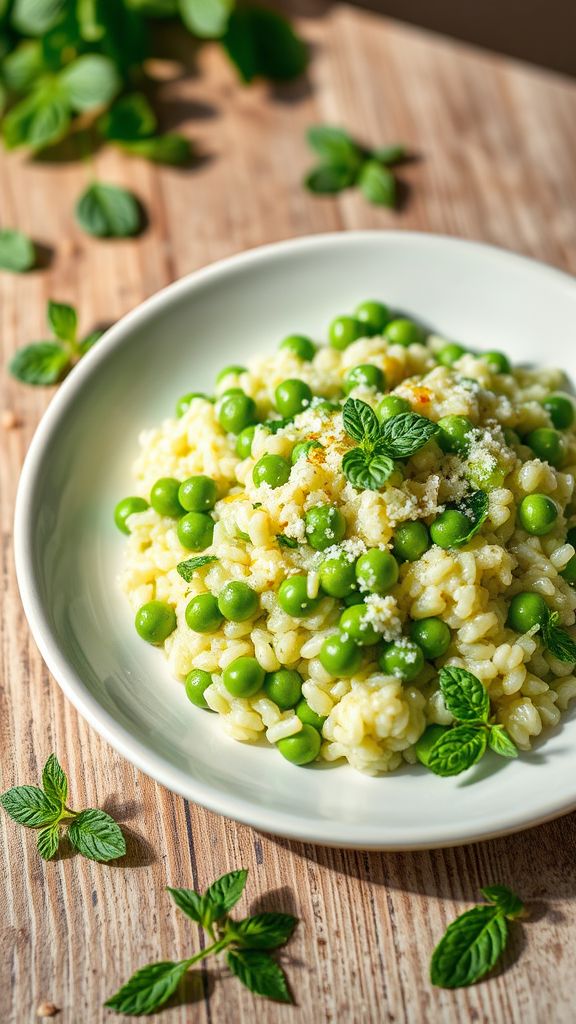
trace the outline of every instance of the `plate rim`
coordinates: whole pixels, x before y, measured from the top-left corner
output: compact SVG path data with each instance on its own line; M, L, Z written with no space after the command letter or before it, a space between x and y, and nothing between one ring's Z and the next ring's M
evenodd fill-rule
M558 284L576 291L576 279L567 272L527 256L489 243L429 232L358 230L341 232L325 232L288 239L241 251L199 268L154 293L120 319L62 383L38 423L23 463L17 491L14 519L14 552L18 586L29 629L51 674L78 712L114 749L145 774L178 795L226 817L274 835L314 844L366 850L405 851L451 847L511 834L550 821L576 809L576 788L573 797L546 801L546 806L532 812L525 810L501 821L496 816L487 827L470 822L464 829L456 823L428 830L425 837L408 839L391 835L378 838L378 820L368 826L344 825L336 820L312 823L294 813L277 812L228 793L222 793L166 761L129 732L91 695L81 677L60 651L45 615L32 569L32 501L43 456L64 417L94 371L150 314L161 313L173 300L239 268L250 266L282 255L329 245L344 246L363 241L429 245L447 243L454 248L482 251L494 259L522 266L554 278Z

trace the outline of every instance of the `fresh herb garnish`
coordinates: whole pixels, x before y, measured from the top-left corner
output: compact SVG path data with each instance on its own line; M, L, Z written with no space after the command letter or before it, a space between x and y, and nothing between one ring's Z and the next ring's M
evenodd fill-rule
M215 881L202 896L193 890L168 888L169 893L180 910L207 931L211 941L209 945L193 956L180 961L166 961L148 965L138 970L119 991L106 1002L106 1006L120 1013L136 1016L151 1013L158 1009L173 995L182 979L191 966L210 956L225 951L229 969L250 991L280 1002L292 1002L285 975L282 969L267 951L281 947L288 942L298 921L293 915L277 913L263 913L237 920L230 918L229 913L241 897L246 883L248 872L243 869L227 874Z
M24 234L20 231L12 229L0 230L0 269L6 270L16 273L22 273L32 268L36 261L36 251L33 242Z
M281 533L276 535L277 540L279 545L286 548L295 549L298 547L298 541L293 538L291 538L284 534Z
M77 313L73 307L50 300L48 303L47 316L48 323L54 334L56 340L37 342L17 350L9 365L10 373L19 380L34 385L49 385L57 383L66 373L102 336L103 331L95 331L82 338L78 338Z
M482 682L468 670L455 666L445 666L439 672L439 685L447 710L453 715L456 724L451 728L444 730L431 747L424 743L422 752L416 747L417 757L434 773L445 777L459 774L476 764L484 755L488 746L498 755L509 758L518 757L517 748L503 726L490 722L490 702L488 693Z
M348 398L343 406L343 422L346 432L360 445L349 450L342 459L342 469L348 481L359 489L378 490L386 481L394 470L394 459L409 457L425 445L439 429L435 423L415 413L400 413L381 424L373 410L368 404L358 399Z
M458 510L464 513L470 520L471 524L470 530L464 536L460 536L454 544L455 547L459 547L469 542L476 533L478 532L488 516L489 506L489 498L487 493L481 490L477 490L465 498L458 506Z
M543 642L552 655L560 661L565 663L576 664L576 642L565 629L558 625L559 619L559 613L550 611L542 624L541 630Z
M139 203L133 193L123 188L95 181L80 197L75 208L76 218L80 226L90 235L103 238L117 237L119 238L135 236L142 227L142 211Z
M449 925L444 936L433 952L430 968L430 980L436 986L450 989L472 985L483 977L494 967L505 948L508 940L508 921L514 920L524 912L524 904L507 886L495 885L480 889L487 903L475 907L461 915Z
M125 840L120 828L110 815L99 809L87 809L79 812L71 810L67 805L68 795L68 780L56 757L53 753L47 760L42 773L42 788L31 786L14 787L0 796L0 802L11 818L23 826L39 830L37 844L40 855L47 860L55 857L61 838L62 828L66 828L69 841L80 854L92 860L105 862L124 856L126 852Z
M187 582L191 582L193 576L196 570L202 567L218 560L217 556L213 555L194 556L186 561L178 563L177 570L181 577Z
M397 203L397 183L395 175L390 167L407 159L406 148L400 145L385 146L370 150L360 145L344 130L330 126L314 126L308 130L307 137L309 144L320 156L320 164L311 170L305 178L305 184L308 190L316 194L333 194L356 185L371 204L394 208Z

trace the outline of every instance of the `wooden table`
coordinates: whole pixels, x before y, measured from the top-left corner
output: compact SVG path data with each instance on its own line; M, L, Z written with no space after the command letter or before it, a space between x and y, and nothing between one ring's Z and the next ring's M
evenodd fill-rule
M576 922L572 920L576 815L513 837L444 852L389 855L324 849L261 835L177 798L128 764L79 718L45 668L28 631L17 593L10 536L19 465L51 393L4 380L3 408L14 413L20 425L1 434L3 630L2 639L2 786L37 781L47 754L56 749L72 780L74 803L111 808L129 832L130 855L115 867L98 866L77 857L46 865L37 856L33 835L2 816L3 865L0 1020L14 1024L31 1023L41 1000L54 1001L62 1024L88 1024L119 1019L100 1005L136 967L156 958L175 958L198 946L199 936L162 891L166 884L201 887L232 867L249 867L248 901L262 908L293 909L303 920L287 952L287 965L298 1007L282 1007L257 999L212 967L186 1003L151 1018L168 1023L347 1024L489 1022L493 1024L567 1024L574 1020ZM43 335L46 298L77 303L84 329L116 319L175 278L235 251L290 236L337 229L402 227L484 239L576 271L576 83L389 22L385 18L340 5L299 21L314 51L308 81L285 88L241 88L217 47L207 46L199 56L199 75L165 83L165 115L196 139L203 161L192 171L160 169L105 148L95 158L100 177L134 187L150 212L150 227L138 240L107 243L89 239L74 225L71 206L92 172L76 162L49 164L3 155L0 164L1 223L26 230L49 251L48 268L19 277L0 273L0 335L3 365L15 347ZM410 199L399 214L376 209L352 191L335 200L310 197L299 184L311 160L303 138L308 124L340 122L373 145L402 139L423 157L404 171ZM474 988L453 993L432 989L427 979L429 957L447 922L477 899L480 884L508 882L528 901L532 918L514 938L503 974Z

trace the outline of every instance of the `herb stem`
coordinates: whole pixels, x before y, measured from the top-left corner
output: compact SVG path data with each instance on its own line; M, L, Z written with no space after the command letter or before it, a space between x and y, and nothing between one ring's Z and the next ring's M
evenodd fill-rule
M210 955L215 954L220 952L230 944L232 938L228 937L216 941L196 954L192 957L185 961L188 967L206 958Z

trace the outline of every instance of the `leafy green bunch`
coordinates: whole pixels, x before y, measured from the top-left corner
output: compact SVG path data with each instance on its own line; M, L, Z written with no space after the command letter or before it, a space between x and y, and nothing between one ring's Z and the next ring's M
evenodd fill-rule
M452 727L430 726L416 746L416 752L420 761L436 774L442 776L454 776L470 768L482 758L489 747L498 755L509 758L518 757L517 748L504 727L491 721L490 699L486 688L478 678L466 669L454 666L444 666L439 672L439 686L447 709L454 717L455 723Z
M225 951L228 968L251 992L284 1003L292 1002L285 974L270 952L284 945L290 938L297 923L295 916L282 913L261 913L238 920L233 919L228 915L240 898L245 888L248 872L244 868L229 873L216 880L202 895L190 889L168 888L169 893L179 909L207 932L210 942L200 952L180 961L163 961L147 965L140 969L106 1002L106 1006L120 1013L135 1016L152 1013L163 1005L176 991L191 966L211 956Z
M320 163L309 172L305 179L305 186L314 194L334 194L356 185L369 203L393 208L397 205L398 197L397 179L391 168L409 159L404 145L391 145L369 150L359 144L344 130L329 126L312 126L307 133L309 145L320 156Z
M42 788L26 785L12 788L0 796L0 804L13 820L26 827L38 830L37 846L41 857L49 861L57 853L64 827L71 845L81 854L89 859L104 862L124 856L126 852L126 843L120 828L110 815L101 810L91 808L80 811L73 811L67 806L68 794L68 780L54 753L47 760L42 773Z
M54 335L54 340L36 342L17 350L9 365L10 371L18 380L35 385L49 385L57 383L84 354L101 338L103 331L95 330L82 338L78 338L78 319L76 310L71 306L49 300L47 314L48 324Z
M171 19L200 39L219 38L243 80L249 83L256 75L283 81L301 74L307 63L307 49L284 18L269 10L250 5L236 8L234 0L0 0L0 114L3 110L2 132L7 148L26 146L35 151L57 143L72 131L89 124L94 135L141 156L163 163L184 164L191 158L190 142L179 134L159 135L156 116L141 89L146 83L145 61L154 54L155 31L153 19Z
M360 443L343 455L342 469L348 481L360 489L379 490L395 469L395 460L409 457L422 448L438 431L438 426L427 418L413 412L397 414L381 424L372 408L360 399L348 398L343 406L343 423L347 434Z

